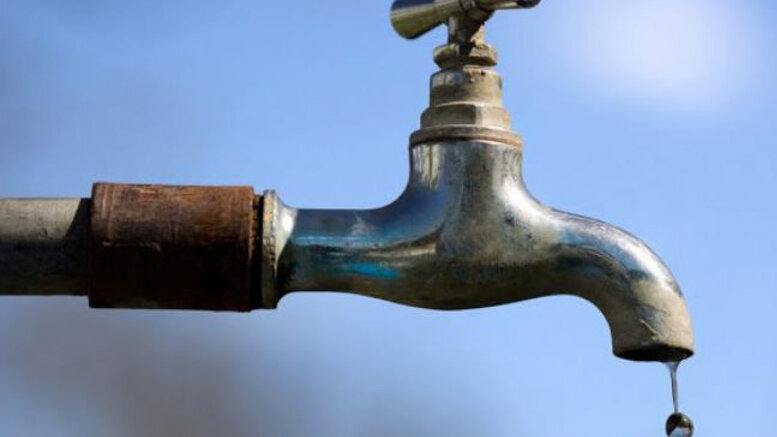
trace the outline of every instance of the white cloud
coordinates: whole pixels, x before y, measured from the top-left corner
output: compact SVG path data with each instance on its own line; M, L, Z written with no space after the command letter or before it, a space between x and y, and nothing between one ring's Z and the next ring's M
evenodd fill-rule
M758 17L741 2L726 2L719 0L593 0L564 5L563 19L546 30L552 34L553 52L562 59L570 74L593 85L597 85L606 92L639 104L684 111L714 111L735 105L759 72L760 35Z

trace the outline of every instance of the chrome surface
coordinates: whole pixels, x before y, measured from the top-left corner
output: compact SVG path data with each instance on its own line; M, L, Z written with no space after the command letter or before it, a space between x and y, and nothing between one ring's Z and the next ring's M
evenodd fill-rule
M481 24L487 20L496 9L513 9L530 8L539 4L540 0L515 0L511 1L497 0L395 0L392 5L390 15L392 25L397 33L406 38L412 39L422 35L440 25L447 22L450 17L457 15L462 15L477 24Z
M392 24L396 32L406 38L415 38L429 31L443 23L453 14L461 13L462 9L459 0L397 0L392 4L390 16Z
M483 26L451 19L449 42L435 51L435 59L442 69L431 77L430 106L421 117L421 128L411 136L409 183L401 196L387 207L369 210L317 210L292 208L275 199L264 208L275 208L271 228L263 231L277 236L269 250L276 261L270 307L286 294L297 291L343 291L418 307L448 310L485 307L556 294L576 295L591 302L602 312L610 327L614 354L632 360L679 361L693 354L693 337L686 303L670 271L646 245L628 233L604 222L548 208L529 195L522 178L522 148L520 139L510 128L509 115L502 105L501 77L490 68L496 63L496 52L483 41Z
M603 313L611 328L614 354L625 358L658 361L686 358L693 350L691 328L686 306L678 286L666 266L638 239L619 229L596 220L557 211L542 205L527 192L521 177L521 150L515 146L479 141L447 141L416 145L411 150L411 176L406 190L393 204L375 210L315 210L278 207L288 219L282 232L292 229L289 239L281 251L278 264L279 296L295 291L345 291L417 307L439 309L479 308L555 294L573 294L594 303Z

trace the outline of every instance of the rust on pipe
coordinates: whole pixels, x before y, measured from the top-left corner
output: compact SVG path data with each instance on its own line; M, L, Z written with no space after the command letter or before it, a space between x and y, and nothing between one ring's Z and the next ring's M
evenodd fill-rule
M97 308L199 309L237 311L249 311L260 306L259 267L255 268L253 260L255 241L259 225L255 215L256 206L260 204L251 187L218 187L117 184L98 183L93 186L91 217L91 281L89 293L89 306Z

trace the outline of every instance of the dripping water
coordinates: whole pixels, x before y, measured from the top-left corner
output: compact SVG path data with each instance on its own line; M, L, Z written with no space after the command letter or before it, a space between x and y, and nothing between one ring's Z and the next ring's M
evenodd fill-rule
M667 418L666 427L666 432L668 437L692 437L694 428L693 424L689 417L682 413L674 413Z
M668 362L664 364L669 368L671 379L672 398L673 400L674 413L679 413L678 404L678 399L677 376L677 372L680 362Z
M670 371L671 381L672 395L674 411L668 418L666 422L666 433L668 437L691 437L693 434L694 427L690 418L679 411L677 373L679 362L667 362L666 365Z

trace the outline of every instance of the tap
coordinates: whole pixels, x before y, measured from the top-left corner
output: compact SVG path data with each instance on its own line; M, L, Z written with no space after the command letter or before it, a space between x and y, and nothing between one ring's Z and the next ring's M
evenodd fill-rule
M440 69L430 77L430 105L422 114L420 128L410 136L410 175L406 189L395 201L381 208L361 210L295 208L284 203L272 189L257 196L250 187L181 187L96 183L91 199L38 201L0 200L0 294L87 294L93 308L175 308L248 311L255 309L275 309L286 294L304 291L334 291L351 293L416 307L441 310L481 308L559 294L578 296L598 307L610 327L614 355L636 361L679 361L693 355L693 336L687 306L678 285L667 266L641 240L610 224L547 207L530 195L522 178L523 141L511 128L510 117L502 102L502 79L494 69L497 51L484 40L484 23L492 10L475 17L455 8L443 21L449 26L448 43L435 49L434 58ZM394 23L411 37L419 35L418 29ZM399 1L400 6L419 8L419 1ZM430 21L410 15L428 31ZM471 5L515 3L482 0ZM36 277L28 273L46 269Z
M510 130L509 115L502 105L500 76L491 68L496 62L495 50L484 42L482 25L470 30L453 26L449 43L436 50L435 60L442 68L431 77L430 107L423 113L421 128L410 137L410 179L404 192L388 206L367 210L329 210L297 209L285 205L273 194L268 195L266 233L277 237L273 268L267 272L275 277L264 296L266 307L274 307L280 298L293 291L344 291L423 308L446 310L487 307L556 294L576 295L596 305L609 324L615 356L633 360L678 361L692 355L693 344L690 320L683 296L669 269L643 242L625 231L603 222L553 209L537 201L527 190L522 177L522 141Z

